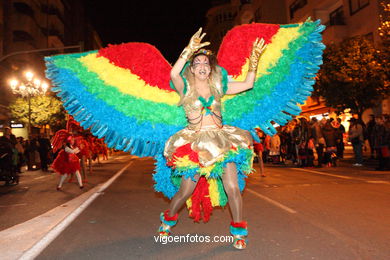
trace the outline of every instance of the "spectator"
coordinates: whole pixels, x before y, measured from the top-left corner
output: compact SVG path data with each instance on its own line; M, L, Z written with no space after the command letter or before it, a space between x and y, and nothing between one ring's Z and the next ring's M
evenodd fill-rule
M318 118L313 117L311 121L311 129L312 129L311 133L313 138L313 142L316 150L318 163L317 166L318 167L322 167L323 159L323 152L325 143L325 139L323 137L321 128L320 124L317 119Z
M18 137L17 140L17 144L16 142L15 147L18 153L18 163L16 169L17 173L22 173L21 168L24 164L25 163L24 150L24 142L23 137Z
M336 145L337 143L336 138L337 140L337 135L336 130L332 127L330 119L329 121L328 119L325 125L322 129L322 134L325 140L325 162L329 167L332 166L336 166L337 157L336 154L337 150Z
M355 156L355 162L352 166L358 166L358 167L362 166L363 160L362 150L362 146L364 142L363 127L358 121L357 119L353 118L349 119L350 124L349 131L348 130L349 141L352 143L353 149Z
M291 151L290 149L291 154L291 158L293 163L297 165L301 164L300 163L298 153L298 147L301 141L301 134L300 121L296 119L293 119L291 123Z
M307 167L313 167L314 165L314 148L315 150L314 139L312 138L310 138L307 145Z
M271 137L270 144L270 150L269 154L272 159L272 162L275 163L279 163L280 161L280 143L281 145L279 134L277 133Z
M338 158L343 158L344 151L344 147L343 136L345 132L345 128L344 127L341 123L341 119L340 118L336 118L338 119L332 121L331 124L334 129L335 129L336 133L336 150L337 150L336 154Z
M264 135L260 128L255 128L256 132L260 140L260 142L258 142L254 141L254 150L257 156L259 165L260 167L260 173L262 177L266 177L264 170L264 166L263 157L262 155L264 150L263 145L261 140Z
M387 170L389 166L390 154L389 149L390 139L389 141L390 137L389 129L385 126L385 122L383 117L382 116L378 116L374 118L376 123L375 125L372 132L373 138L373 146L376 151L377 157L379 161L379 166L375 169L380 171L384 170Z
M367 132L369 145L370 149L371 159L374 159L375 157L374 138L373 131L376 124L374 115L372 114L371 113L369 122L367 124Z
M280 144L280 155L281 163L284 164L288 156L288 143L290 140L287 126L283 126L280 131L279 134L281 146Z
M38 149L41 165L41 167L42 171L47 172L48 170L49 158L49 154L51 147L50 141L48 138L42 137L40 134L37 141L38 143L37 151Z
M1 157L1 170L5 172L8 176L8 178L6 182L6 185L11 185L10 181L18 183L18 177L16 169L18 159L17 156L17 151L15 148L15 144L17 143L16 138L11 132L11 128L9 127L4 127L3 132L3 136L0 137Z
M263 148L264 148L263 156L263 160L264 162L268 162L270 158L271 141L271 137L269 135L265 135L264 144Z
M25 153L27 161L28 171L30 171L35 170L39 168L38 165L39 160L38 155L39 157L38 148L38 144L37 140L34 136L30 136L30 137L26 142Z

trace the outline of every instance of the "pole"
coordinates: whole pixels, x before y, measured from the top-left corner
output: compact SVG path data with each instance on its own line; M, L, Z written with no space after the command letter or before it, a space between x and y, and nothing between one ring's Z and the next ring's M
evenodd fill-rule
M52 48L39 49L26 51L20 51L11 53L4 56L0 58L0 62L1 62L10 57L13 56L21 54L26 54L38 52L49 51L59 50L68 49L79 49L79 51L82 51L82 46L78 45L75 45L71 46L67 46Z
M28 97L28 137L30 140L31 132L31 97L29 92Z

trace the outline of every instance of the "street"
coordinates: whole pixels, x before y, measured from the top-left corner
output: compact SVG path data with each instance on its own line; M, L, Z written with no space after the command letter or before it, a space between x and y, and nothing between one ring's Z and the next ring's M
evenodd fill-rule
M189 242L181 243L169 242L165 244L155 240L159 223L159 213L168 208L169 201L153 190L152 172L154 167L152 159L132 157L128 155L120 154L113 157L106 163L96 166L85 191L80 191L75 183L66 183L63 192L57 192L54 187L58 177L53 174L47 177L30 177L30 181L23 178L19 187L14 186L15 192L6 192L5 187L1 187L1 230L0 245L4 245L4 240L18 232L24 233L23 222L40 215L55 207L59 210L69 210L73 204L68 202L68 207L59 206L72 199L85 196L79 204L68 215L78 211L68 223L60 228L54 227L47 231L46 241L32 250L27 250L40 239L28 247L19 250L15 243L23 242L23 238L19 238L8 247L1 250L9 256L1 259L14 259L26 254L20 259L30 259L35 256L39 259L140 259L235 259L239 257L247 259L387 259L390 254L390 172L378 172L343 166L332 168L296 168L289 166L267 164L266 168L267 177L261 177L257 171L248 178L247 187L243 194L244 208L244 218L248 221L249 241L247 250L239 251L226 242ZM209 223L194 223L188 216L188 212L185 208L181 210L178 224L172 229L173 235L224 236L229 235L230 212L226 209L215 209ZM116 177L103 188L101 184L113 176ZM89 201L87 206L81 204L94 196L94 200ZM18 231L11 232L20 223ZM35 229L30 225L28 233ZM65 216L60 222L66 222Z

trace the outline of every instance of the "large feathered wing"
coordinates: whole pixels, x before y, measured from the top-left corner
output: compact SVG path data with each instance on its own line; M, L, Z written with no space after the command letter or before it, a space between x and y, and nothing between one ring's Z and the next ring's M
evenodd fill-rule
M140 156L153 156L162 152L165 142L171 135L184 127L186 123L185 115L183 109L177 106L179 95L169 87L169 78L171 66L156 48L151 45L143 43L126 43L128 44L112 45L101 50L75 54L51 56L45 58L47 69L46 74L55 87L52 88L62 100L65 108L80 124L85 129L91 128L91 133L100 138L104 138L109 147L130 152Z
M82 53L46 57L47 75L55 87L52 88L62 100L66 109L85 130L89 128L94 135L105 140L109 147L130 152L140 156L152 156L161 155L165 142L172 134L186 126L185 114L182 108L177 106L180 96L169 87L169 77L171 66L156 48L146 43L127 43L118 45L113 45L100 50ZM268 46L261 59L255 84L253 90L234 96L226 96L223 101L223 111L224 123L250 130L258 126L271 135L275 131L270 122L282 124L301 111L296 103L303 103L312 89L313 79L321 63L322 46L320 33L324 27L317 22L308 22L302 24L288 25L252 24L235 27L225 37L218 54L219 64L226 69L233 80L241 80L245 78L248 65L248 59L253 41L258 37L266 39Z
M295 115L299 114L301 110L297 103L303 104L313 89L314 78L322 62L322 52L325 47L321 42L322 38L320 33L326 28L318 22L308 21L298 24L281 25L265 24L250 24L238 26L229 31L224 38L218 53L218 63L225 68L233 81L245 80L252 45L256 38L263 38L268 45L260 60L255 83L252 90L236 95L226 95L223 100L223 115L224 123L251 131L256 127L260 127L266 134L273 135L276 131L272 123L283 125Z

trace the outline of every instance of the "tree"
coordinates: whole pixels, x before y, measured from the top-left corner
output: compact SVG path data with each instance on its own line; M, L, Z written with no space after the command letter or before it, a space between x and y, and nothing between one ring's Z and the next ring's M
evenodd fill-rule
M338 112L342 112L346 109L350 108L352 113L356 113L360 118L365 110L375 106L381 100L389 94L389 71L385 52L375 47L372 42L364 37L356 37L345 40L338 44L330 44L324 52L324 62L320 69L315 87L315 91L314 96L322 96L325 100L327 106L335 108Z
M378 32L384 44L389 44L390 38L390 3L385 3L384 1L380 3L381 10L380 8L380 10L381 14L379 15L380 25L378 29Z
M65 112L60 101L56 98L51 96L41 95L39 96L31 97L31 124L40 126L48 124L54 130L58 128L61 129L65 124ZM28 125L28 100L24 98L17 98L10 106L11 113L15 119L19 120L24 123Z

